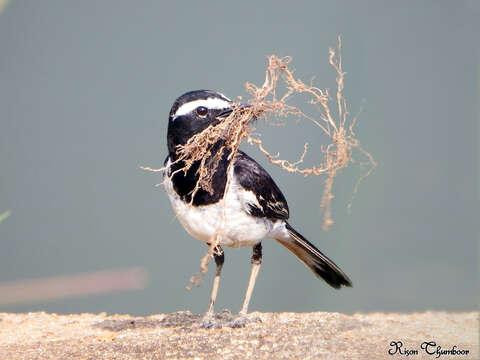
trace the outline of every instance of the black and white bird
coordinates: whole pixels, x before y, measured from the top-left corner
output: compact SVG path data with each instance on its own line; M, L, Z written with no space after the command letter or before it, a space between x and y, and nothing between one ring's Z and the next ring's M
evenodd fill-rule
M221 271L224 261L224 254L221 246L235 247L253 246L253 253L251 260L252 268L244 302L240 313L241 317L247 314L249 303L262 260L262 239L273 238L293 253L317 276L336 289L346 286L352 286L351 281L339 267L299 233L288 223L289 211L286 199L269 174L254 160L240 150L232 160L224 154L212 178L213 194L201 189L192 194L199 177L197 173L199 162L193 164L186 173L178 170L186 165L180 161L178 163L177 146L185 144L191 137L207 128L224 120L233 110L233 102L221 93L207 90L197 90L185 93L174 102L169 115L167 140L169 154L166 160L163 184L177 218L191 236L208 244L216 235L218 247L214 257L217 268L207 315L213 314ZM234 162L230 169L231 173L227 174L230 160ZM217 146L213 145L211 151L219 151ZM226 190L227 176L231 180Z

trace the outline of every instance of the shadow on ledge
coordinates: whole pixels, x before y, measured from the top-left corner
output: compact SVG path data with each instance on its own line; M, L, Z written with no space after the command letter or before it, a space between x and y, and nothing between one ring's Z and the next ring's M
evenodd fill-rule
M202 322L204 315L202 314L193 314L189 311L179 311L173 313L164 315L164 317L160 319L143 318L129 319L108 319L100 322L93 325L93 327L111 331L121 331L129 329L164 328L170 328L174 327L185 328L191 328L194 324L198 324ZM229 310L223 310L223 311L214 315L214 319L220 323L227 323L233 320L234 317Z

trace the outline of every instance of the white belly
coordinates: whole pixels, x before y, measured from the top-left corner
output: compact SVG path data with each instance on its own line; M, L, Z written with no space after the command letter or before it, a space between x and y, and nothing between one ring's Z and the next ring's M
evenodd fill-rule
M199 240L206 242L212 242L217 235L217 244L231 247L252 246L256 244L273 232L284 226L282 221L278 221L274 222L265 218L254 217L248 214L248 201L255 203L257 201L253 193L243 190L238 183L235 182L233 177L224 199L214 204L199 206L189 205L182 201L174 190L173 185L169 177L165 176L164 183L164 187L174 210L177 218L190 235Z

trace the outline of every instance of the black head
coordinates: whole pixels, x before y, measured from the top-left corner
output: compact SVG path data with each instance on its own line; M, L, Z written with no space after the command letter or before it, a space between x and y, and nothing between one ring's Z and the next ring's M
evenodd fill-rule
M220 93L208 90L194 90L186 93L179 97L174 103L171 109L169 117L167 140L170 155L175 157L176 146L180 144L184 144L194 135L202 131L210 125L217 123L227 116L232 112L232 101Z

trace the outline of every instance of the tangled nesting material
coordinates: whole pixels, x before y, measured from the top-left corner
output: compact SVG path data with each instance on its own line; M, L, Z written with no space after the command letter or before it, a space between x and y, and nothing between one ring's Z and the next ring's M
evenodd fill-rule
M331 212L332 189L335 176L352 161L352 150L357 147L367 158L370 168L359 180L360 181L372 171L376 164L372 156L362 148L354 133L355 119L347 123L347 105L343 95L344 83L344 75L340 53L341 41L339 37L338 56L334 49L329 48L329 62L337 72L336 115L334 116L330 108L330 95L328 91L306 84L293 76L293 71L288 67L291 57L280 58L274 55L270 55L263 85L259 86L246 82L246 89L252 98L248 100L250 107L234 106L233 112L225 119L214 126L210 126L200 133L195 135L185 145L177 147L178 161L185 162L185 167L179 171L187 171L195 162L200 161L198 172L199 180L192 194L192 200L197 190L201 188L213 194L212 178L225 150L230 159L235 156L243 139L250 143L257 145L261 152L265 154L269 161L287 171L308 175L327 175L320 207L324 210L323 229L327 230L333 223ZM307 143L300 159L295 162L280 159L265 149L261 140L253 135L252 119L266 118L267 114L277 117L293 116L310 120L330 139L330 143L322 147L321 156L316 166L300 168L307 151ZM297 107L287 104L287 99L295 94L307 94L310 98L310 103L319 109L319 120L309 116ZM211 148L220 139L225 139L220 148L216 150L213 160L208 165L204 162L211 156ZM287 91L279 97L277 93L279 81L283 81Z

